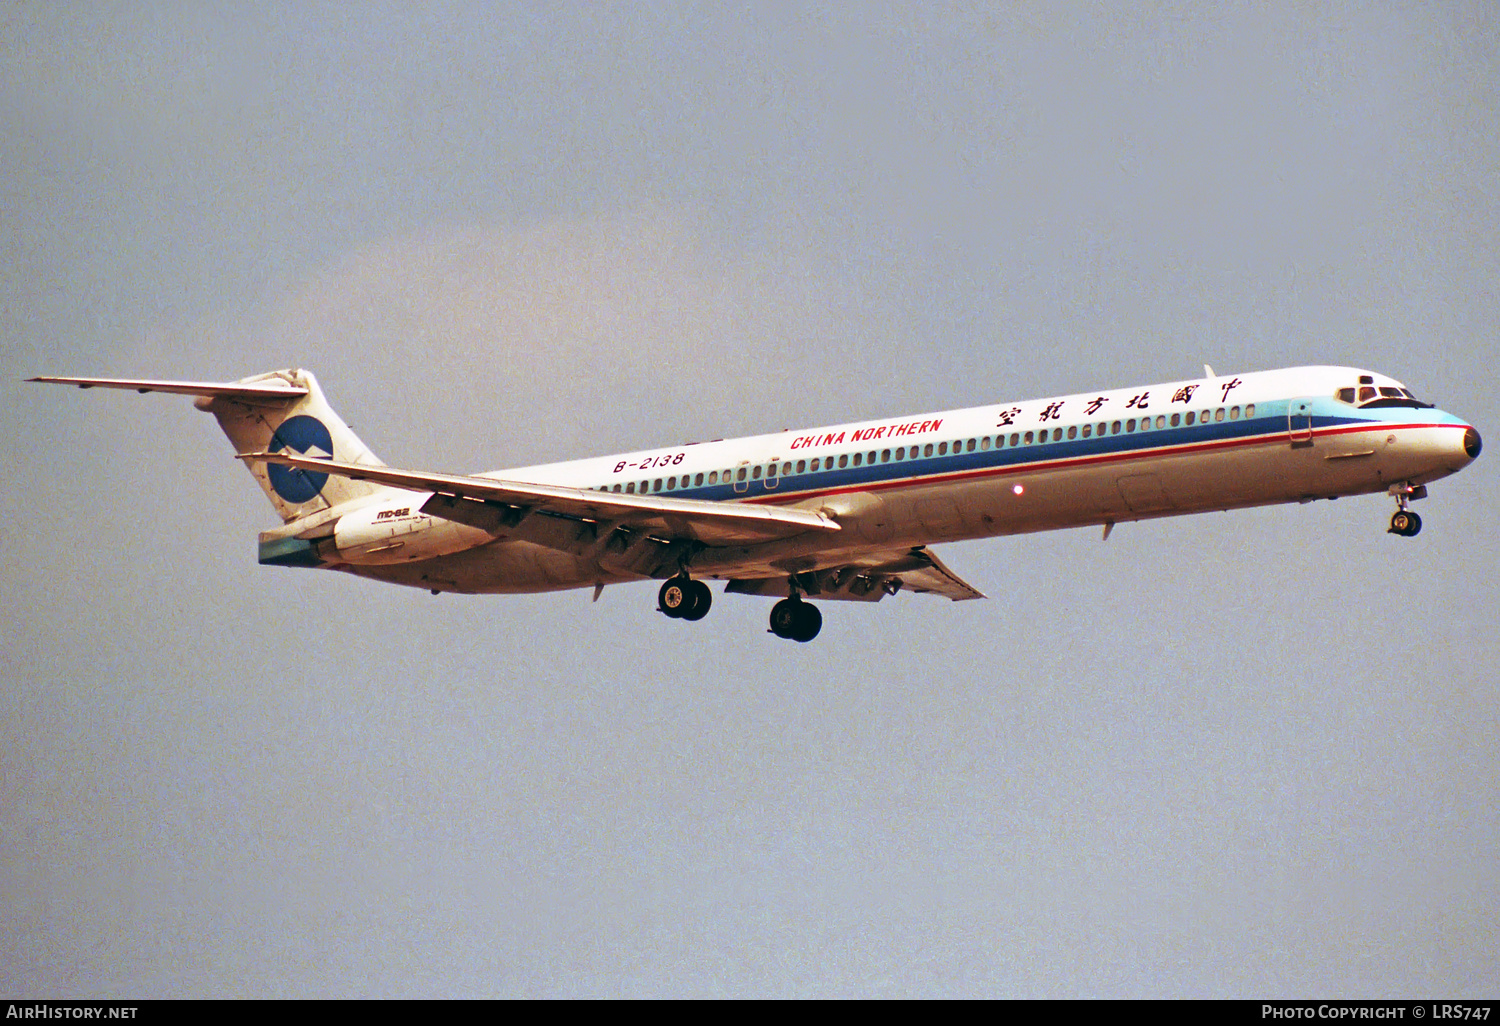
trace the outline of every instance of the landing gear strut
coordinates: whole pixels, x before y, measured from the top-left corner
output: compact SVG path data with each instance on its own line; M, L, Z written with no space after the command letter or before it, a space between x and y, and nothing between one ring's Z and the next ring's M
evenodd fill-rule
M702 619L711 607L712 595L707 585L700 581L691 580L683 574L665 581L659 592L659 608L667 617L696 621Z
M1388 533L1406 537L1413 537L1421 531L1422 521L1419 515L1409 510L1409 501L1426 497L1427 491L1425 486L1400 485L1391 487L1391 493L1396 499L1399 509L1392 515Z
M772 609L770 619L770 631L777 636L803 643L813 640L819 634L822 624L822 616L816 606L802 601L796 594L779 602Z

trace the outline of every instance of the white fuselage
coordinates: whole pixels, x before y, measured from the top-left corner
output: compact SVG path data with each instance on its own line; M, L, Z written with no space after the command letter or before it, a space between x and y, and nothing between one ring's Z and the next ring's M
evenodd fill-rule
M844 530L753 544L698 547L687 565L694 576L710 578L770 577L843 565L860 552L894 550L940 542L1384 491L1397 484L1420 485L1462 469L1477 451L1477 432L1453 415L1394 398L1373 407L1359 405L1362 393L1403 390L1389 377L1349 368L1308 367L1117 389L693 444L494 472L482 477L605 492L798 507L828 513ZM442 534L441 544L385 547L367 537L324 565L395 583L463 592L534 592L664 576L663 569L610 557L574 519L535 517L517 529L486 532L414 513L426 496L393 489L356 503L368 528L386 507L409 507L407 518L389 517L392 532Z

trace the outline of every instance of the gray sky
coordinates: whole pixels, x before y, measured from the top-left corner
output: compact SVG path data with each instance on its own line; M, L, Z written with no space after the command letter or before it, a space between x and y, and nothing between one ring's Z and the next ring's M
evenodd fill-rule
M666 621L649 585L546 596L463 598L255 564L255 533L276 520L212 421L183 400L20 385L38 373L231 378L294 364L316 370L339 412L392 465L467 472L705 438L1190 376L1309 363L1369 365L1500 435L1493 371L1500 254L1500 27L1490 4L945 7L284 6L206 14L201 5L13 6L0 25L0 383L6 467L1 509L0 992L20 996L655 995L1492 996L1500 989L1497 494L1492 455L1432 489L1419 539L1387 536L1388 500L1375 497L1148 523L939 547L990 600L829 604L819 640L794 646L765 633L769 602L722 595L702 624Z

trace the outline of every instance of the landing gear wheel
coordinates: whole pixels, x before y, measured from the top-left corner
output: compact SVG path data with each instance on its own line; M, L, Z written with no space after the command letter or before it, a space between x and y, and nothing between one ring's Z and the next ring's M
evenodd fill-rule
M796 598L788 598L777 603L772 610L770 620L770 630L776 636L804 643L812 640L819 634L822 624L822 616L816 606Z
M673 618L681 618L691 607L689 588L691 583L687 578L675 577L664 582L659 592L659 608L667 616Z
M797 609L801 605L800 601L794 598L788 598L777 603L773 608L770 615L770 629L773 634L782 638L792 638L797 620Z
M670 579L663 584L659 593L659 608L666 616L693 621L700 620L706 615L711 605L712 597L707 584L679 576Z
M1422 522L1419 515L1408 510L1398 510L1391 518L1389 532L1404 537L1413 537L1421 531Z
M821 630L822 622L822 615L816 606L805 602L799 604L795 634L791 635L794 640L800 643L809 642L815 638Z
M689 607L679 614L681 618L690 621L700 620L708 613L712 600L712 595L707 585L700 581L690 581L686 586L689 596Z

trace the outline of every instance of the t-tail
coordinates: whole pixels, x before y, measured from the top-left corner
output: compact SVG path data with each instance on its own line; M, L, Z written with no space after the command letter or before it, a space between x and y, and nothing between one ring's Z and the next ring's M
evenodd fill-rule
M278 452L373 466L384 465L329 406L312 372L289 368L226 383L67 377L38 377L29 380L75 385L81 388L99 387L196 396L195 407L213 414L239 454ZM379 486L363 481L249 460L245 463L282 519L288 522L381 490Z

